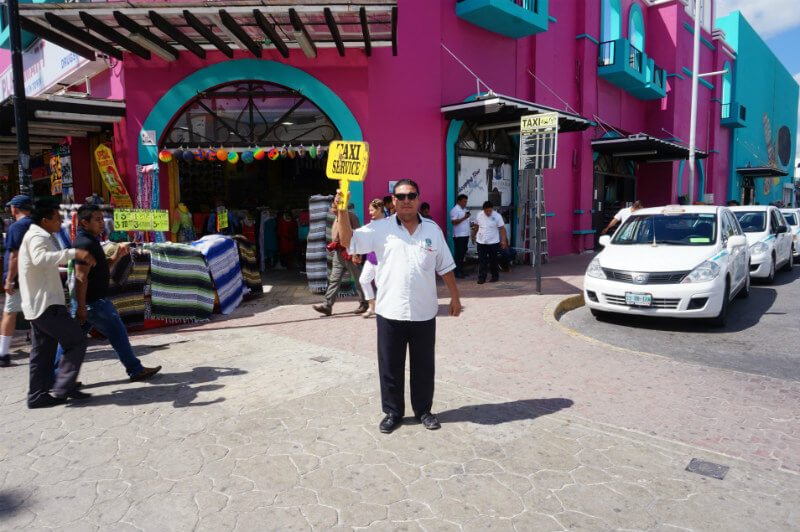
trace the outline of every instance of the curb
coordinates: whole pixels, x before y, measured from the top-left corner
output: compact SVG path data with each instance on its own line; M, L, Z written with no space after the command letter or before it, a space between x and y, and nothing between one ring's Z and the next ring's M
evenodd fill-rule
M553 316L557 322L562 316L566 313L581 307L585 305L584 295L581 293L564 299L563 299L557 303L553 311Z

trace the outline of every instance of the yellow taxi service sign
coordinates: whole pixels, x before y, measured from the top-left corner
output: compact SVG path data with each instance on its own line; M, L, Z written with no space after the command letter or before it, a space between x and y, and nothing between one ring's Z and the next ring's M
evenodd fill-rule
M346 141L332 141L329 146L326 170L327 177L330 179L352 181L363 181L366 176L369 158L369 146L366 142Z

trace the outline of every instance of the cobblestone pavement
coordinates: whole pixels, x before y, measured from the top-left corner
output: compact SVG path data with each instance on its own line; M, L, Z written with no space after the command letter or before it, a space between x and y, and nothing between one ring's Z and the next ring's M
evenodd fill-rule
M467 311L463 319L440 319L436 407L444 427L433 433L410 421L391 435L381 435L372 322L345 313L356 304L341 301L333 318L318 318L304 305L275 307L293 295L282 290L245 305L232 320L135 336L133 342L146 365L165 364L164 373L149 383L129 383L107 344L93 344L81 376L93 398L85 404L30 412L24 407L27 367L21 353L14 367L0 369L0 528L7 530L320 530L364 528L386 530L795 530L800 528L800 479L796 467L799 402L794 384L591 345L542 318L542 313L571 288L560 279L547 281L551 297L530 296L525 279L510 277L488 293L464 283ZM723 481L684 471L692 457L731 467ZM479 325L500 309L510 314L505 333ZM704 417L710 423L687 428L675 421L682 416L686 425ZM708 431L720 436L716 443L707 437Z

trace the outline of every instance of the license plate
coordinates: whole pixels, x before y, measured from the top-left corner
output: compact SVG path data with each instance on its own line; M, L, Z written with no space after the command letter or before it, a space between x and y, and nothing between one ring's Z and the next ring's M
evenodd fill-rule
M641 306L648 307L652 305L652 294L626 292L625 295L626 304L630 306Z

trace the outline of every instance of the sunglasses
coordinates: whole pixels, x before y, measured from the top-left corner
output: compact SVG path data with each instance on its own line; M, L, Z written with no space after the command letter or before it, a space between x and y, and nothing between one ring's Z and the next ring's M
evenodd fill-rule
M414 200L418 198L420 194L416 193L395 193L394 196L397 200L404 201L407 199L410 200Z

